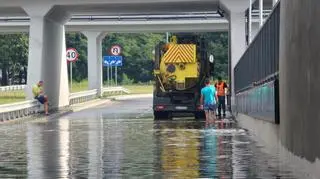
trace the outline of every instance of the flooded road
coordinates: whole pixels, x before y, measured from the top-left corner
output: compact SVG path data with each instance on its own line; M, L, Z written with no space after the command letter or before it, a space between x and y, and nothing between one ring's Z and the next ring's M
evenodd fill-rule
M33 179L56 178L219 178L223 179L232 178L295 178L291 173L279 165L278 157L264 153L261 146L252 141L249 134L244 130L238 128L230 119L222 123L210 124L204 122L185 119L170 121L153 121L151 108L152 98L141 98L120 101L75 113L49 122L42 121L30 122L24 124L6 125L0 126L0 178L29 178Z

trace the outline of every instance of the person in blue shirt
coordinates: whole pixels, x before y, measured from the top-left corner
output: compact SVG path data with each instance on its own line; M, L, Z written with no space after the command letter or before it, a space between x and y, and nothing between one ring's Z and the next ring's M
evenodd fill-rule
M217 92L214 86L210 84L210 79L206 79L205 82L205 87L201 89L201 95L200 102L201 108L205 111L206 121L211 120L209 119L215 120L215 113L218 99Z

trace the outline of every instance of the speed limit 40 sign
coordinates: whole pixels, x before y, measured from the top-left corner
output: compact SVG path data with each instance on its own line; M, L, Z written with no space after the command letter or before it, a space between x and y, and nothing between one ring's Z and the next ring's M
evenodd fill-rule
M79 55L76 49L74 48L68 48L66 53L67 61L69 62L73 62L77 60L78 60Z

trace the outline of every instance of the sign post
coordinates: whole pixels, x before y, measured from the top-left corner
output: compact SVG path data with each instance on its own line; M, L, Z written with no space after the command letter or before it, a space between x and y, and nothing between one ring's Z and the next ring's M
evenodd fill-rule
M117 87L117 66L115 66L115 84Z
M111 54L114 56L119 56L121 54L122 50L120 46L118 45L113 45L110 50ZM115 84L117 87L117 65L115 65ZM112 64L111 68L112 70L112 66L113 66ZM112 75L112 71L111 69L111 73ZM122 62L122 57L121 60ZM117 63L116 61L115 63Z
M115 85L119 84L118 83L117 78L118 77L117 73L117 69L118 67L123 65L123 61L122 56L104 56L103 59L103 66L107 67L109 69L110 67L111 74L110 76L111 82L113 77L112 78L113 73L112 70L113 72L112 68L115 67ZM109 70L108 73L109 75Z
M72 90L72 63L76 61L77 60L78 60L79 55L76 49L74 48L68 48L66 52L66 56L68 63L69 61L70 69L70 90Z
M112 65L109 67L111 68L110 79L110 86L113 86L113 82L112 73Z

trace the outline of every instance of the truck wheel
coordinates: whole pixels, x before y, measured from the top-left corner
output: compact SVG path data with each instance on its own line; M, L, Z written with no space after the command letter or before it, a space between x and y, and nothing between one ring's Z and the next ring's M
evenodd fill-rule
M202 120L205 120L205 112L203 111L199 112L196 112L194 113L195 119L200 120L198 119Z
M154 120L170 120L171 118L171 116L169 112L161 112L155 111L154 114Z

